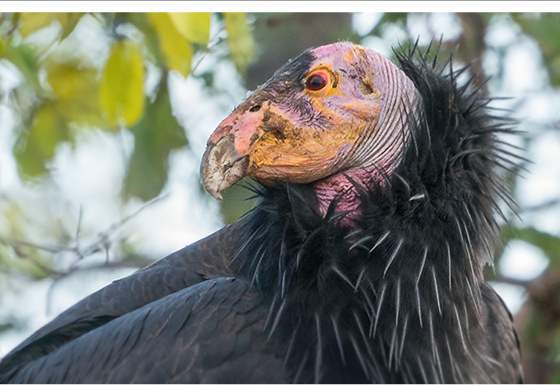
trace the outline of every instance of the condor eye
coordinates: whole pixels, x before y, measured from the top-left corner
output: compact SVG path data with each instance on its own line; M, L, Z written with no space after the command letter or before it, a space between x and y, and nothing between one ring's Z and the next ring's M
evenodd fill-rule
M327 85L328 81L328 76L324 73L320 72L312 75L307 78L306 85L307 89L311 90L312 91L317 91L323 88Z

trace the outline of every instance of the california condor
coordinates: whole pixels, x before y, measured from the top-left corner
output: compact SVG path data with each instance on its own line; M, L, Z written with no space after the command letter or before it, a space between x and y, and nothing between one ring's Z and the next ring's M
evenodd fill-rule
M420 53L416 47L396 54L397 64L371 50L345 41L308 50L282 67L221 123L209 140L201 170L203 185L218 200L221 191L248 176L259 182L257 206L241 220L102 289L73 306L18 346L0 362L0 382L110 383L219 382L442 383L513 383L522 381L519 346L510 313L483 276L483 267L491 262L499 227L494 216L500 213L499 200L509 198L498 168L508 168L511 158L497 135L511 131L508 120L493 115L486 99L470 87L474 77L459 83L458 79L466 70L453 70L450 61L442 64L428 52Z

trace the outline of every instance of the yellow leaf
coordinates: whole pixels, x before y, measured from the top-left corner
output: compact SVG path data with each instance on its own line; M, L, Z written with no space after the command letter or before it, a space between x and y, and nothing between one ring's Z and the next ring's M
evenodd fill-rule
M114 128L107 125L107 122L102 117L100 108L98 94L95 98L90 98L84 97L72 100L58 100L54 102L54 106L66 122L71 123L75 123L80 126L93 127L105 130L113 130Z
M103 72L102 81L100 92L100 98L101 106L105 113L109 124L115 128L123 124L129 127L138 122L142 117L144 110L144 97L143 93L144 71L143 59L139 46L128 40L122 40L113 44L110 56Z
M68 128L64 120L52 103L47 103L40 106L35 113L24 147L19 146L15 146L16 158L21 169L24 174L35 176L46 172L45 162L53 158L55 154L55 150L58 143L68 140Z
M89 93L97 87L97 79L96 81L97 70L91 69L83 70L69 64L62 64L58 63L47 68L47 80L56 94L62 99L75 99L81 97L85 93Z
M35 150L37 150L37 155L41 155L50 160L55 154L55 148L58 143L68 139L66 127L57 112L48 104L43 106L36 112L31 129L31 134L35 136Z
M150 20L155 28L157 33L161 51L163 55L164 62L169 69L173 69L179 72L186 78L191 71L192 48L190 41L184 38L175 27L170 18L169 14L165 13L149 13Z
M25 38L34 32L42 28L49 26L53 21L57 20L57 13L38 13L34 12L28 13L20 13L20 19L23 23L19 30L23 38Z
M246 13L225 13L223 14L226 24L226 30L228 34L228 42L230 49L230 54L239 72L244 73L253 57L255 50L255 45L251 31L246 21Z
M81 69L69 64L54 63L46 66L47 74L47 80L59 99L53 102L56 109L67 123L74 122L81 125L92 126L103 128L106 124L101 117L99 90L100 86L97 77L97 70L93 69Z
M62 27L62 32L61 39L65 39L74 29L84 13L20 13L20 20L22 20L23 24L20 28L20 33L24 39L25 38L34 32L40 29L51 25L53 21L58 21Z
M209 38L211 15L209 12L200 12L198 13L168 13L168 14L176 29L187 39L192 42L204 45L208 44Z

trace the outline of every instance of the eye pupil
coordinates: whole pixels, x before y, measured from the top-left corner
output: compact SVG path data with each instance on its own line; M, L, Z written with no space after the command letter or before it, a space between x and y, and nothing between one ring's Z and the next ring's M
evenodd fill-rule
M328 81L328 78L326 74L322 73L316 73L308 78L306 82L306 87L310 90L315 91L319 90L323 88L327 85Z

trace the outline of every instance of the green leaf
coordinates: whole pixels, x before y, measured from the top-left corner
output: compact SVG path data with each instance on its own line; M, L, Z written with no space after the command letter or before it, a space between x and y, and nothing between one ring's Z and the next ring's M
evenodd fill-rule
M25 44L21 44L17 46L7 45L2 56L13 63L21 72L27 84L33 87L40 95L45 96L46 93L39 80L38 75L38 58L33 48Z
M527 242L541 249L547 256L549 258L552 265L560 269L560 238L551 235L537 230L537 229L531 227L523 228L511 228L509 227L504 229L503 233L505 238L508 240L517 239Z
M2 333L16 328L16 322L8 322L4 323L0 323L0 333Z
M122 40L113 44L110 56L103 72L102 81L100 92L100 100L102 109L105 113L106 118L109 124L115 128L123 125L130 127L139 121L142 117L144 110L144 96L143 92L144 74L144 66L143 59L139 46L128 40Z
M255 43L250 28L246 21L246 13L224 13L223 15L225 20L231 57L240 73L245 73L250 62L254 55L255 49Z
M15 146L14 151L21 172L30 176L37 176L42 174L47 171L45 163L54 157L56 146L61 142L69 139L68 128L63 118L53 103L47 103L40 106L35 113L32 123L26 138L20 138L18 145Z
M537 42L542 51L543 55L544 63L548 71L550 78L550 83L554 86L560 86L560 46L558 43L558 37L560 34L560 14L552 13L537 14L539 15L529 14L512 14L512 17L519 25L526 34L533 37Z
M58 20L62 26L62 33L61 38L62 40L72 33L75 28L82 17L86 13L63 13L59 15Z
M249 186L254 186L255 183L249 178L245 178L244 180L229 187L222 192L223 199L221 203L221 212L225 223L227 224L235 222L252 209L256 204L258 200L250 198L255 196L254 191L247 188Z
M553 374L552 379L550 383L553 384L559 384L560 382L560 370L558 371L557 371Z
M373 35L380 36L385 28L389 24L405 24L408 14L409 13L388 12L390 13L384 13L382 17L369 34L369 35Z
M208 45L209 38L211 15L209 12L200 12L198 13L168 13L169 16L172 22L181 35L192 42L204 45Z
M160 47L166 66L170 69L176 70L185 77L189 75L191 68L192 55L193 55L191 42L184 37L175 27L168 14L164 13L149 13L150 19L156 30L159 38Z
M1 56L3 51L4 45L4 43L1 39L0 42L0 58Z
M188 144L184 129L177 122L173 116L167 86L165 78L161 84L154 102L147 106L143 119L131 129L135 139L135 145L126 176L124 192L126 197L135 196L146 201L158 196L167 181L168 161L170 151L184 146Z

